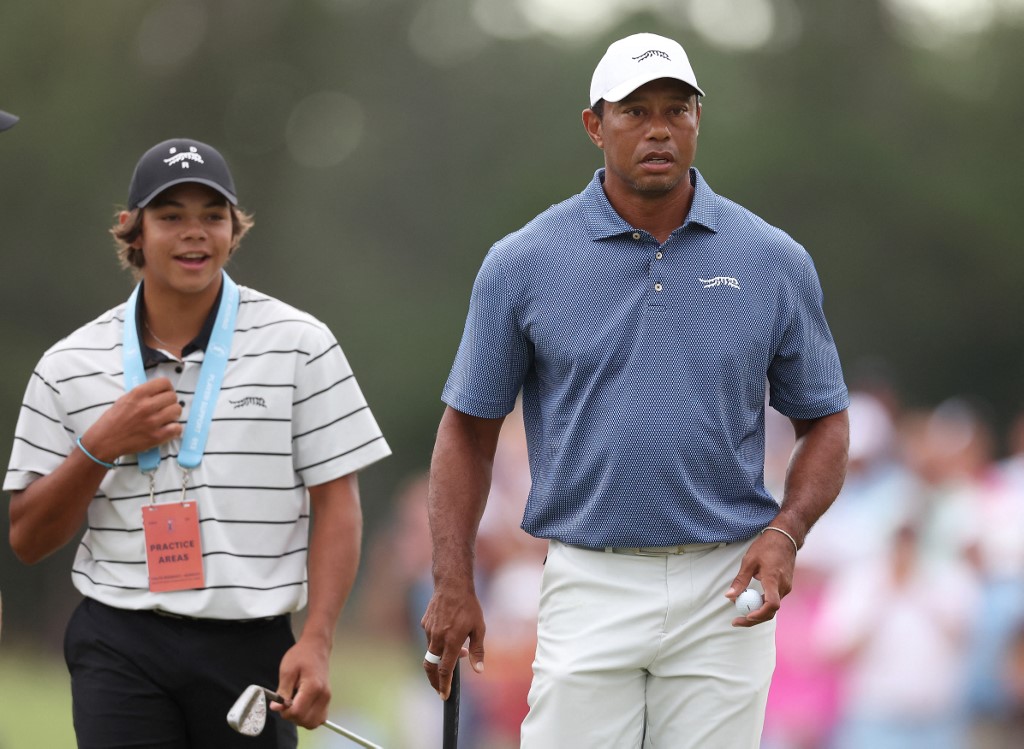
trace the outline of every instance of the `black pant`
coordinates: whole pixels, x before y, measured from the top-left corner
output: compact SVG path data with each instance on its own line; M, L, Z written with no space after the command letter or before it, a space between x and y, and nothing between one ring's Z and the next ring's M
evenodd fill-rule
M226 722L227 711L250 683L276 688L281 657L294 642L289 616L250 622L226 622L169 618L152 612L115 609L86 597L71 617L65 637L65 657L71 677L74 725L80 749L231 749L296 749L297 727L268 709L267 725L259 737L245 737L231 729Z

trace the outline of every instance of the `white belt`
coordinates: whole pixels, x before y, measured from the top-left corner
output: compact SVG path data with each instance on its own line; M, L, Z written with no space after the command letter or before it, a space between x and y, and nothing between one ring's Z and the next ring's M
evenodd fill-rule
M667 556L706 551L725 546L726 542L716 543L696 543L668 546L642 547L608 547L593 549L586 547L575 547L593 551L602 551L608 553L621 554L637 556Z

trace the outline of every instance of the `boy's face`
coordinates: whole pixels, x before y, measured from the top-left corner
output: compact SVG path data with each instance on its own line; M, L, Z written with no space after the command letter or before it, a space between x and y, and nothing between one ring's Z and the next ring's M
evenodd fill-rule
M159 195L143 210L142 233L131 246L142 250L145 262L141 272L146 285L147 300L151 294L169 295L188 300L206 294L215 294L218 289L221 271L230 256L233 228L229 204L223 196L215 190L199 183L184 183L172 187Z

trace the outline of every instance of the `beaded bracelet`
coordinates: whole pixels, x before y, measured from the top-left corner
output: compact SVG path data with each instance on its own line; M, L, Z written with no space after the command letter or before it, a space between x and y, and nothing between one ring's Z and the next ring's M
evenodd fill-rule
M104 461L91 454L84 446L80 436L76 440L77 447L82 450L83 453L94 462L108 469L112 469L117 468L115 464Z
M781 528L773 526L768 526L762 530L761 533L762 534L770 530L779 532L788 538L793 544L795 553L799 551L799 547L797 542L795 538L788 532Z

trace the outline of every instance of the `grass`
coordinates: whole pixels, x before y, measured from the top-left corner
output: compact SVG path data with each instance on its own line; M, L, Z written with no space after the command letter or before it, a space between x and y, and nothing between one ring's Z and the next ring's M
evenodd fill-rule
M72 724L69 676L60 657L27 653L8 648L5 643L0 652L0 749L16 749L20 747L51 747L55 749L76 746Z
M43 747L57 749L76 746L72 723L69 678L60 653L34 653L18 647L6 639L0 646L0 749L19 749L25 747ZM405 648L369 639L346 635L338 638L332 658L332 720L384 746L395 746L391 731L394 724L394 691L409 677L409 658ZM338 746L346 741L325 729L311 732L299 729L299 749Z

